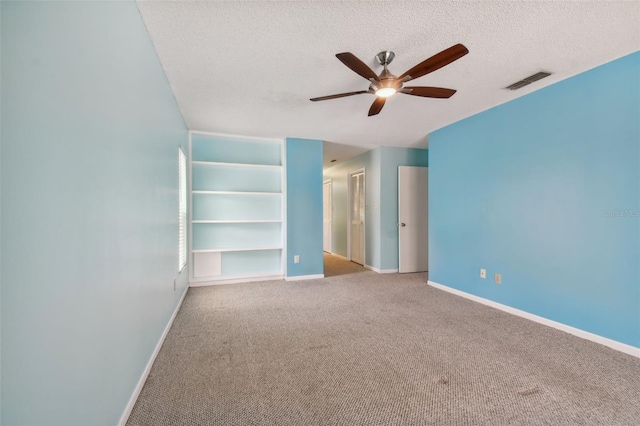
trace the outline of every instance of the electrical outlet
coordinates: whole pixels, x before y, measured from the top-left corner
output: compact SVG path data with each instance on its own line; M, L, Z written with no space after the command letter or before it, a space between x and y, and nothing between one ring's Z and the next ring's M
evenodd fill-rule
M486 279L486 269L482 268L481 270L480 268L480 276L482 279Z
M495 274L494 279L495 283L497 284L501 284L501 274Z
M299 262L300 264L300 256L298 255L294 255L294 263L298 264Z

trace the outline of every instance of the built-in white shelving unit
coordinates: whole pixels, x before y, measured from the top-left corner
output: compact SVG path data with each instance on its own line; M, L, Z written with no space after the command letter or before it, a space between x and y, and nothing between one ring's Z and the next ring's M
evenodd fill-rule
M255 168L270 169L268 168L277 169L281 169L283 166L276 165L272 165L252 164L220 162L206 161L193 161L192 164L211 166L224 167L234 167L251 168Z
M190 254L192 261L190 285L203 285L246 280L283 278L284 222L284 146L282 140L253 138L196 132L190 132L191 200L191 247Z

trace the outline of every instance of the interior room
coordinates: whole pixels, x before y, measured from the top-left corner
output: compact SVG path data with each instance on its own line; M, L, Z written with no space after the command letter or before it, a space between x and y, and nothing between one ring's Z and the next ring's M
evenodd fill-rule
M640 2L623 1L559 2L248 1L0 1L0 424L5 425L293 425L640 424Z

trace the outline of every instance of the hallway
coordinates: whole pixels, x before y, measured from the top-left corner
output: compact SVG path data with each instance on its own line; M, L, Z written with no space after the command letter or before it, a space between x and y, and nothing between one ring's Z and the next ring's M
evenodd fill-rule
M367 271L364 267L339 256L324 252L324 273L325 277L329 277L359 273Z

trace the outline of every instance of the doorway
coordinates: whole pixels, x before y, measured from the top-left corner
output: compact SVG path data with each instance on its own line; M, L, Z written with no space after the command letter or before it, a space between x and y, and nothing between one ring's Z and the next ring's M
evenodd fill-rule
M348 213L348 221L349 225L348 230L348 243L349 259L354 262L364 266L365 254L365 170L361 169L349 173L348 178L349 206Z
M399 273L419 272L428 271L428 167L420 167L400 166L398 173L398 206L399 269Z
M332 252L331 244L332 224L332 214L333 210L332 205L332 181L328 180L323 182L323 251L330 253Z

